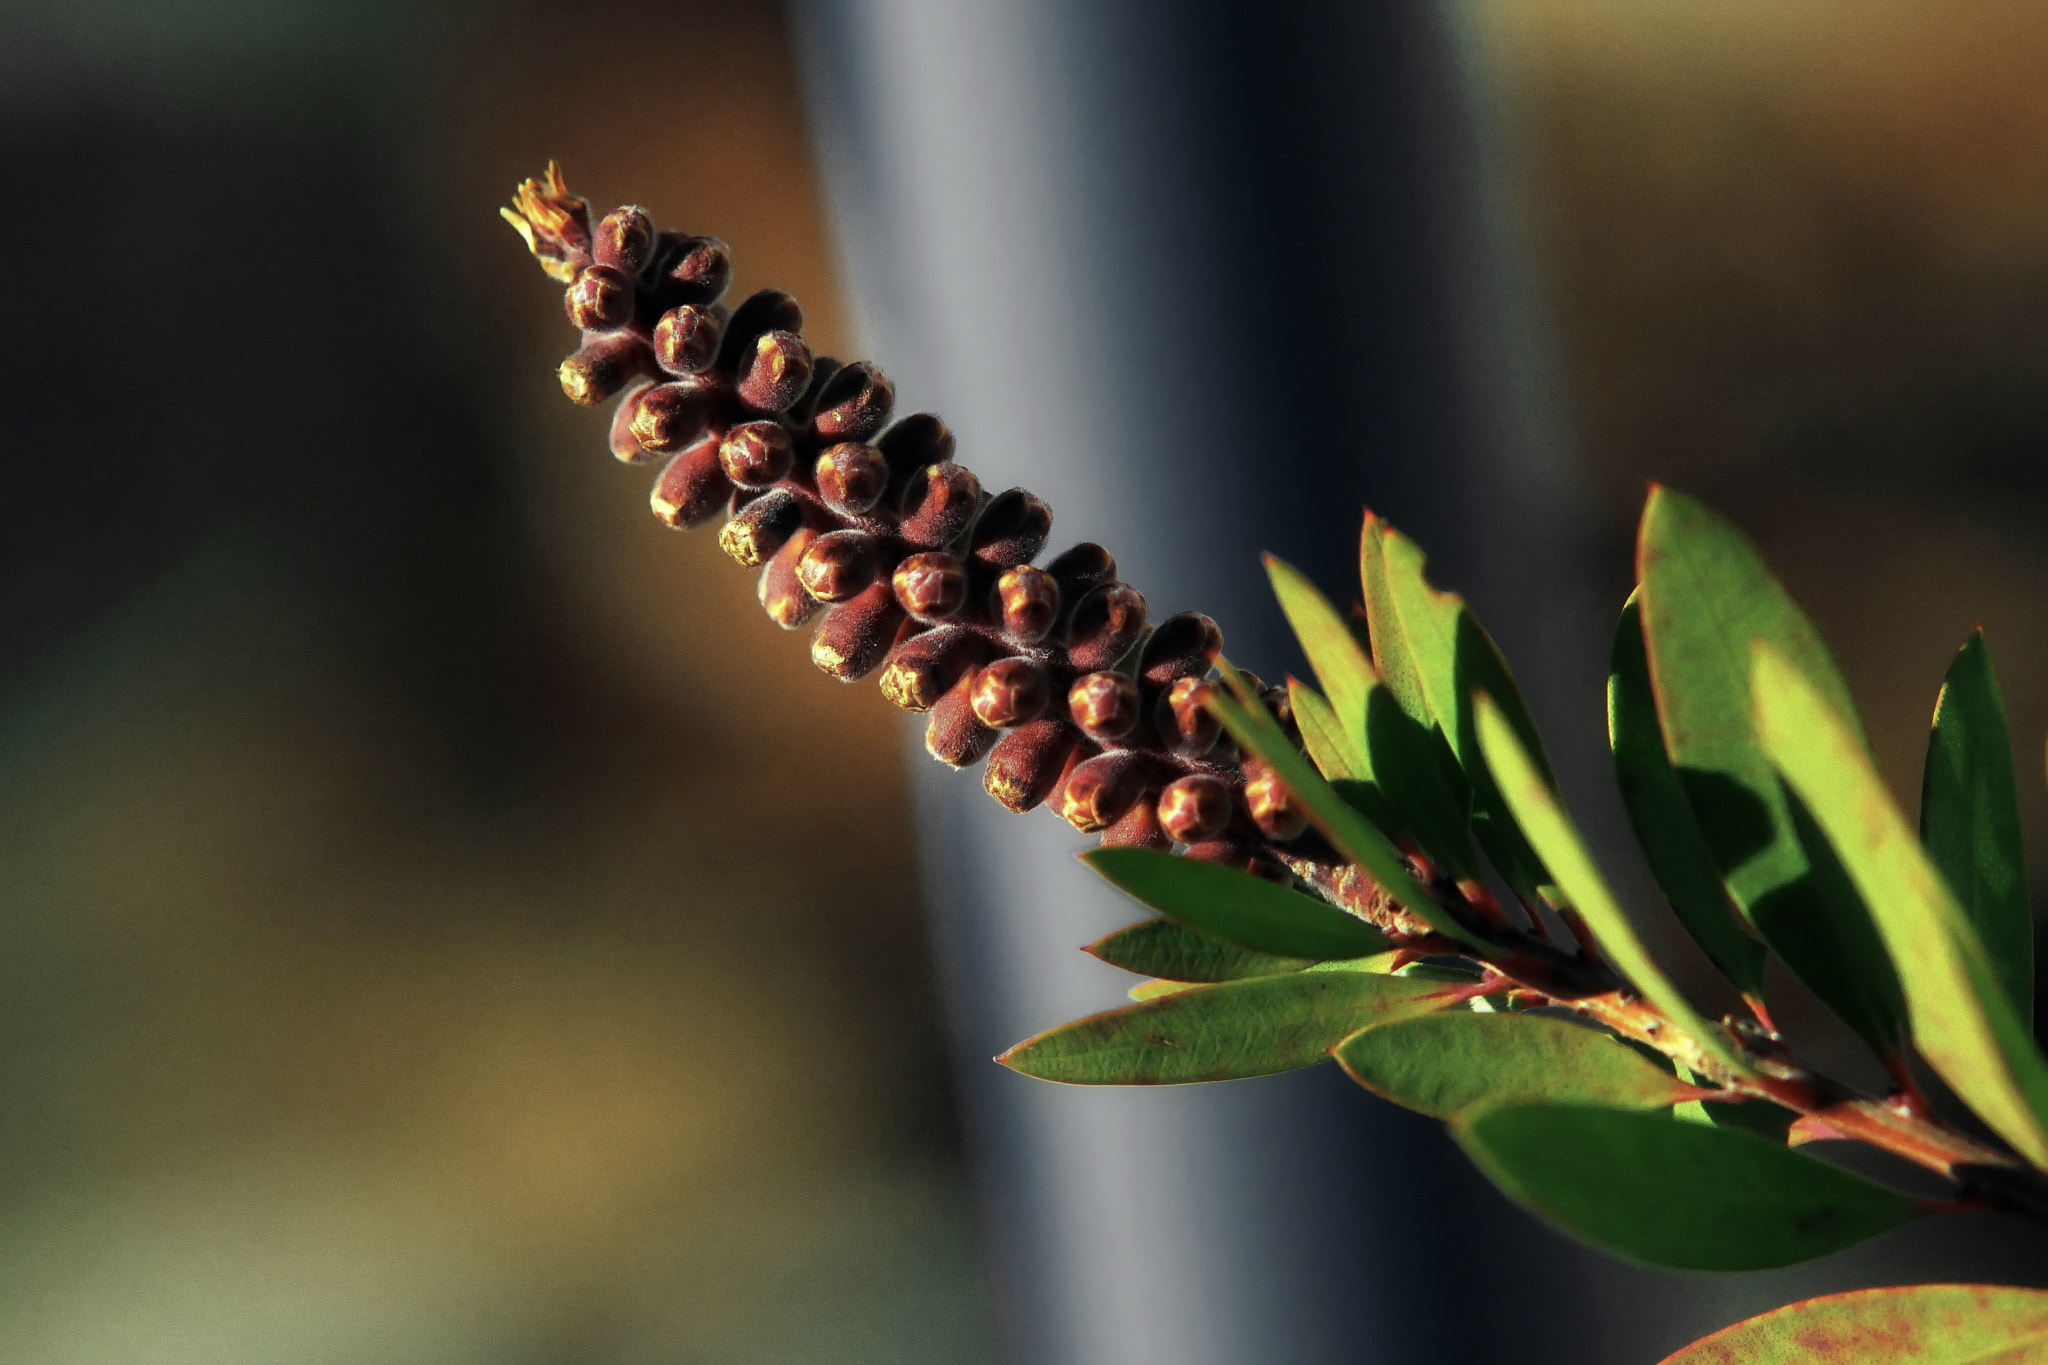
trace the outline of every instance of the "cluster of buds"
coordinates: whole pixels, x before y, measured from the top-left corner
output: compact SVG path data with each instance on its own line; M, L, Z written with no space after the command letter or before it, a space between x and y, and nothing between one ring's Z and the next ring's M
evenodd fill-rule
M566 286L565 306L582 344L559 368L564 393L582 406L614 401L609 445L620 462L661 466L650 497L655 515L677 529L720 521L719 545L739 564L757 570L762 609L785 630L813 625L810 656L821 671L848 682L879 673L882 693L899 708L928 714L927 749L954 768L984 762L987 792L1014 812L1044 805L1108 845L1184 846L1196 857L1279 871L1274 854L1315 857L1304 815L1274 775L1231 742L1206 704L1223 638L1211 619L1189 612L1148 625L1145 601L1101 546L1082 542L1037 565L1051 532L1052 510L1023 488L991 494L954 458L954 434L928 412L893 419L894 386L875 365L816 356L801 335L803 312L788 294L766 289L729 308L721 302L731 278L731 251L719 239L658 230L644 209L626 205L595 221L550 164L545 181L525 181L504 213L550 276ZM1254 683L1284 726L1293 727L1284 692Z

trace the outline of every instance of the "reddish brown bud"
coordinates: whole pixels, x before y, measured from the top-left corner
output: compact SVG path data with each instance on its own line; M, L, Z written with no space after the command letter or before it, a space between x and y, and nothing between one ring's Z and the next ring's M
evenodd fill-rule
M1041 551L1049 534L1052 520L1051 509L1040 499L1022 488L1013 488L995 497L976 521L970 544L970 554L975 561L989 568L999 570L1027 563Z
M1133 751L1116 751L1097 755L1074 766L1060 789L1060 814L1082 832L1099 832L1118 822L1142 797L1145 773L1143 761Z
M569 286L564 297L565 307L572 324L582 330L610 330L621 326L632 317L634 293L630 279L618 269L601 265L593 265L584 269Z
M724 473L718 453L719 442L715 437L707 436L670 460L655 484L650 496L650 504L656 516L667 525L681 529L695 526L709 520L725 507L733 492L732 486Z
M886 488L888 474L886 464L880 452L871 446L854 443L841 443L828 448L818 456L814 472L820 497L834 510L849 516L863 516L877 504Z
M998 579L994 591L995 616L1001 628L1012 640L1025 645L1037 644L1049 634L1058 616L1060 605L1060 593L1057 585L1049 575L1027 564L1004 571Z
M1139 717L1140 701L1137 687L1127 676L1113 672L1099 671L1084 675L1073 684L1068 695L1068 707L1075 724L1092 739L1102 743L1120 740L1134 728Z
M793 438L784 427L774 421L756 421L738 425L728 430L720 447L720 458L728 477L740 488L766 488L789 474L794 460Z
M1065 601L1077 601L1090 590L1116 580L1116 565L1112 556L1100 545L1090 542L1082 542L1063 551L1044 567L1059 585Z
M969 693L973 679L966 675L932 707L926 733L926 748L934 757L956 768L966 767L984 757L999 739L999 732L981 723L973 713Z
M1043 666L1027 658L1013 657L996 661L981 670L974 680L970 700L977 718L994 729L1009 729L1036 719L1044 712L1051 699L1052 686Z
M1160 794L1157 804L1157 814L1163 829L1176 842L1193 845L1216 839L1228 826L1232 811L1232 799L1229 787L1218 778L1204 774L1189 774L1171 783Z
M779 413L790 407L803 393L809 382L812 358L808 344L794 332L775 330L758 335L742 364L736 388L739 398L752 410L763 413Z
M788 541L802 523L802 508L794 495L784 489L774 489L746 504L720 529L719 546L744 568L761 565Z
M1138 637L1144 625L1145 605L1143 596L1127 584L1113 583L1093 590L1076 605L1068 629L1069 660L1076 668L1091 671L1110 668L1127 652Z
M1170 848L1174 842L1163 828L1151 802L1141 799L1122 817L1101 834L1101 846L1110 848L1131 847L1165 850Z
M1243 792L1245 807L1253 822L1268 838L1278 842L1291 841L1306 831L1308 821L1305 814L1276 774L1256 759L1246 758L1244 765L1247 779Z
M594 338L559 366L558 374L564 393L578 405L593 406L617 393L634 379L652 373L652 358L643 344L632 336L615 334Z
M1289 740L1298 746L1301 740L1298 724L1293 714L1291 693L1284 687L1259 689L1258 695L1265 708L1278 724Z
M985 790L1009 810L1018 813L1029 811L1046 800L1063 774L1076 743L1070 727L1056 718L1040 718L1010 731L996 743L989 755L985 776Z
M636 277L649 261L655 241L655 231L651 218L645 210L637 206L622 206L603 218L593 235L593 254L597 265L616 268L629 278Z
M937 548L952 544L972 519L979 504L981 489L977 476L958 464L947 461L924 467L912 475L903 494L904 517L898 529L906 540L915 546Z
M829 610L819 625L811 643L811 658L816 667L842 681L855 681L879 667L896 642L905 618L885 583L876 583L854 598Z
M838 371L819 393L810 428L812 436L821 443L865 442L875 435L886 421L894 401L893 384L881 370L868 362L856 362Z
M955 444L953 434L935 414L917 413L900 419L874 439L873 443L883 454L890 468L892 489L900 493L910 482L913 475L926 466L951 460Z
M645 380L640 385L626 391L614 407L608 431L608 446L618 461L628 464L643 463L656 453L646 450L632 433L631 426L634 410L640 387L644 387Z
M941 553L922 553L906 557L895 569L892 582L898 601L911 616L927 623L937 623L956 614L965 601L967 582L964 566L956 557Z
M768 289L752 294L736 308L724 328L718 363L730 373L738 375L743 364L754 356L754 342L763 334L772 331L801 332L804 314L795 299L783 291Z
M1173 751L1189 758L1199 758L1213 750L1221 733L1221 723L1207 707L1208 700L1217 693L1215 684L1198 678L1183 677L1171 684L1160 698L1157 728Z
M631 415L629 419L630 434L646 449L658 452L675 451L692 442L703 432L712 406L712 392L701 385L685 381L651 385L637 392L630 401Z
M857 530L840 530L819 536L809 547L798 568L799 579L806 591L819 601L835 603L849 600L868 588L874 581L878 567L874 539L865 532Z
M1180 613L1159 624L1146 641L1141 652L1139 677L1151 687L1163 687L1181 678L1202 676L1221 654L1223 641L1221 632L1212 619L1198 613Z
M809 527L801 527L774 555L763 569L758 582L758 597L764 610L771 620L785 629L796 629L810 620L822 607L802 586L797 578L797 565L817 533Z
M672 304L693 304L708 307L722 295L730 282L732 264L730 248L720 239L669 232L660 234L653 269L662 298Z
M813 354L810 375L804 392L783 415L796 432L808 432L811 419L823 390L842 367L842 363L829 355Z
M903 640L890 654L880 680L882 694L893 704L905 710L922 711L931 709L947 692L961 682L985 655L986 647L974 632L958 627L941 627Z
M1285 866L1254 845L1232 838L1222 838L1188 847L1186 853L1188 857L1237 869L1276 883L1287 884L1292 875Z
M671 309L660 318L653 331L652 340L655 357L662 368L673 374L693 374L706 368L716 356L720 333L717 318L706 306L684 305Z

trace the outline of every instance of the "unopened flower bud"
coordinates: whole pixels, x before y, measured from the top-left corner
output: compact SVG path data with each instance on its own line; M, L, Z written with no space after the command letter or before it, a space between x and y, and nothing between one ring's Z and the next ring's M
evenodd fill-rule
M1045 801L1062 776L1076 743L1072 730L1062 720L1046 717L1024 724L1003 735L990 752L985 773L985 790L1010 811L1023 814Z
M1193 677L1182 677L1173 682L1160 697L1157 727L1162 737L1174 752L1190 758L1200 758L1213 750L1221 733L1221 722L1208 708L1207 702L1216 692L1216 684Z
M1175 615L1160 623L1146 641L1140 655L1139 676L1149 687L1164 687L1180 678L1203 676L1222 652L1222 633L1213 620L1202 614L1189 612Z
M650 496L650 504L656 516L667 525L680 529L697 526L709 520L725 507L733 492L719 458L719 440L714 436L706 436L670 460L655 484Z
M630 335L614 334L596 337L560 364L558 374L565 395L578 405L593 406L616 394L634 379L652 373L652 358L644 344Z
M795 432L808 433L811 419L823 390L843 367L841 362L830 356L813 353L809 379L803 394L783 415Z
M1069 689L1068 707L1075 724L1090 738L1099 742L1115 742L1129 734L1139 720L1140 702L1138 690L1130 678L1114 672L1098 671L1081 676Z
M820 603L802 587L797 575L797 567L805 551L818 534L810 527L800 527L770 559L760 574L757 591L762 608L769 618L784 629L797 629L807 622L822 608Z
M1130 847L1164 850L1171 848L1174 841L1165 831L1151 801L1140 800L1118 820L1102 833L1100 844L1107 848Z
M588 206L581 198L569 194L558 168L551 161L543 179L528 179L515 188L512 207L498 210L517 231L549 277L567 286L589 262L590 234Z
M1052 514L1047 504L1023 488L1013 488L995 497L976 521L970 543L970 558L990 569L1000 570L1027 563L1042 550L1051 528Z
M1005 635L1021 645L1037 644L1049 634L1058 616L1060 605L1058 584L1047 573L1025 564L1002 572L995 586L996 613Z
M878 567L875 542L871 536L860 530L839 530L822 535L812 542L798 567L799 579L806 591L819 601L833 603L847 601L864 591L874 582Z
M1052 685L1043 666L1030 658L1012 657L989 664L975 678L970 698L976 717L993 728L1008 729L1036 719L1044 712L1051 699Z
M655 453L647 450L633 434L631 428L635 405L641 387L645 386L645 380L623 394L614 408L608 430L608 447L619 462L627 464L639 464L651 459Z
M709 366L716 355L721 331L716 316L707 306L683 305L671 309L660 318L651 335L656 360L664 370L677 375L698 373Z
M887 700L904 710L929 711L939 700L971 673L985 655L985 646L975 632L959 627L943 626L902 640L889 655L880 680L880 689Z
M1143 796L1145 765L1136 753L1126 750L1099 754L1073 767L1060 790L1060 814L1079 830L1090 833L1105 830L1122 818Z
M1256 759L1246 759L1244 766L1248 778L1242 793L1245 807L1253 822L1264 835L1277 842L1285 842L1297 838L1306 831L1308 822L1304 812L1275 773Z
M814 469L814 477L821 499L834 510L848 516L864 516L879 501L887 483L887 469L881 453L872 447L855 443L842 443L828 448L818 456Z
M1076 602L1094 588L1116 580L1117 572L1114 558L1101 546L1091 542L1082 542L1066 549L1044 566L1060 587L1064 601Z
M610 330L622 326L632 317L634 296L631 280L617 268L601 265L593 265L584 269L569 286L564 297L565 308L573 325L584 330Z
M951 460L955 445L954 435L936 415L929 413L915 413L896 421L871 442L883 453L890 470L890 484L892 492L899 495L918 471L926 466Z
M1111 668L1131 647L1144 627L1145 599L1136 589L1120 582L1102 586L1089 593L1075 606L1068 628L1069 660L1076 668L1089 671Z
M736 387L737 395L751 410L762 413L779 413L790 407L803 393L809 382L812 358L809 346L801 337L790 331L774 330L759 335L742 364Z
M655 241L655 229L647 211L637 206L623 206L602 218L593 236L593 255L598 265L616 268L629 278L636 277L649 261Z
M718 363L729 373L737 376L754 355L754 344L759 337L770 331L801 332L804 314L795 299L783 291L768 289L752 294L736 308L724 327Z
M630 433L644 449L663 453L679 450L702 434L712 406L712 392L699 384L684 381L651 385L637 392L631 399Z
M1258 695L1262 703L1290 741L1298 746L1301 741L1299 727L1293 713L1291 693L1284 687L1272 687L1259 690Z
M654 271L661 297L671 304L689 304L709 307L722 295L730 282L732 263L730 248L721 239L675 233L661 233L655 254Z
M790 472L794 459L793 439L784 427L774 421L756 421L737 425L728 430L720 447L720 458L728 477L740 488L764 488L774 484Z
M932 552L907 556L895 569L892 582L898 601L912 617L927 623L936 623L954 616L964 603L967 589L966 571L960 560L951 555Z
M932 756L956 768L966 767L986 756L999 738L999 732L983 724L973 713L969 693L973 679L971 675L964 677L932 707L926 733L926 747Z
M811 646L812 662L821 670L842 681L855 681L878 668L896 643L905 619L886 583L875 583L860 595L829 610L815 632Z
M952 545L973 518L980 502L981 488L979 480L971 471L949 460L923 467L912 475L902 495L903 517L898 531L911 545L934 548Z
M785 489L773 489L742 507L720 531L719 547L744 567L754 567L763 563L787 542L802 523L802 508L795 496Z
M894 386L881 370L869 362L856 362L838 371L819 393L810 426L811 435L822 444L867 441L880 431L894 403Z
M1157 814L1163 828L1174 841L1190 845L1199 844L1218 838L1228 826L1232 812L1232 797L1229 787L1218 778L1204 774L1191 774L1178 779L1162 790L1157 803Z

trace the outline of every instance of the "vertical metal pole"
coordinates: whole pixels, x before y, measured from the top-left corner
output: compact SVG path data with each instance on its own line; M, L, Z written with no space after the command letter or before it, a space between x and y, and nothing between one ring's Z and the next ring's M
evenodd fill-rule
M1487 606L1510 652L1529 641L1545 585L1501 480L1514 470L1524 512L1548 484L1528 393L1498 298L1455 42L1439 9L1420 0L1268 7L1068 0L799 0L794 15L856 317L907 404L939 410L960 434L962 458L994 489L1022 483L1055 507L1055 546L1086 538L1107 544L1158 615L1193 607L1221 621L1232 659L1272 676L1296 667L1257 563L1260 549L1282 552L1339 590L1354 580L1358 513L1370 503L1436 550L1438 568ZM989 1056L1040 1028L1119 1003L1127 981L1074 948L1140 915L1072 859L1088 842L1048 815L1012 816L918 752L927 878L1010 1359L1021 1364L1418 1360L1430 1305L1445 1306L1443 1266L1472 1259L1475 1227L1458 1212L1473 1180L1431 1125L1362 1098L1329 1069L1225 1086L1081 1092L1046 1086L990 1066Z

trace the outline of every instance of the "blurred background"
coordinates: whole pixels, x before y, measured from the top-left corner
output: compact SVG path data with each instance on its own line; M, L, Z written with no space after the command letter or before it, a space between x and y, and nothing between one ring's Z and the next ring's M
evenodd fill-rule
M740 288L791 289L821 350L887 365L907 407L939 406L983 478L1047 491L1070 535L1123 526L1126 572L1220 615L1242 662L1273 675L1290 663L1255 593L1261 543L1339 579L1364 496L1416 530L1505 641L1604 849L1627 864L1601 777L1599 681L1646 479L1702 495L1752 532L1837 648L1889 779L1912 808L1927 717L1948 656L1979 620L1988 628L2017 742L2038 904L2048 887L2048 85L2048 13L2022 0L1664 6L1609 0L1481 0L1383 32L1322 6L1255 23L1225 6L1050 6L1019 33L941 4L434 0L18 0L0 7L0 145L13 184L0 397L0 1359L45 1362L810 1362L1110 1359L1045 1330L1072 1291L1028 1273L1049 1234L1019 1219L1058 1200L1003 1164L1004 1075L981 1060L987 963L1079 981L1075 1001L1113 1003L1121 984L1073 953L1007 965L943 911L1001 866L979 853L880 698L818 677L706 536L668 533L551 374L569 341L558 298L493 210L552 156L600 208L627 201L735 244ZM1983 1219L1914 1232L1795 1274L1717 1280L1616 1270L1508 1212L1423 1125L1318 1079L1228 1086L1232 1104L1323 1118L1313 1160L1354 1172L1318 1229L1224 1200L1234 1226L1314 1260L1333 1292L1286 1304L1270 1360L1470 1360L1508 1328L1469 1321L1454 1255L1511 1302L1524 1359L1647 1361L1710 1328L1801 1294L1899 1276L2048 1281L2048 1241ZM950 209L988 186L1051 185L1063 209L1020 249L1092 262L1046 286L957 247L1019 208ZM1043 311L989 316L991 366L1013 330L1073 346L1004 387L960 350L982 301ZM1253 333L1321 317L1337 337L1296 392ZM1273 1133L1225 1128L1245 1167L1270 1176ZM1224 529L1191 543L1157 524L1206 514ZM1029 819L1047 860L1081 845ZM1232 477L1259 531L1230 534ZM994 429L1043 419L1042 450ZM1113 369L1135 335L1153 368ZM1406 1232L1371 1221L1401 1196ZM995 109L1002 141L967 137Z

